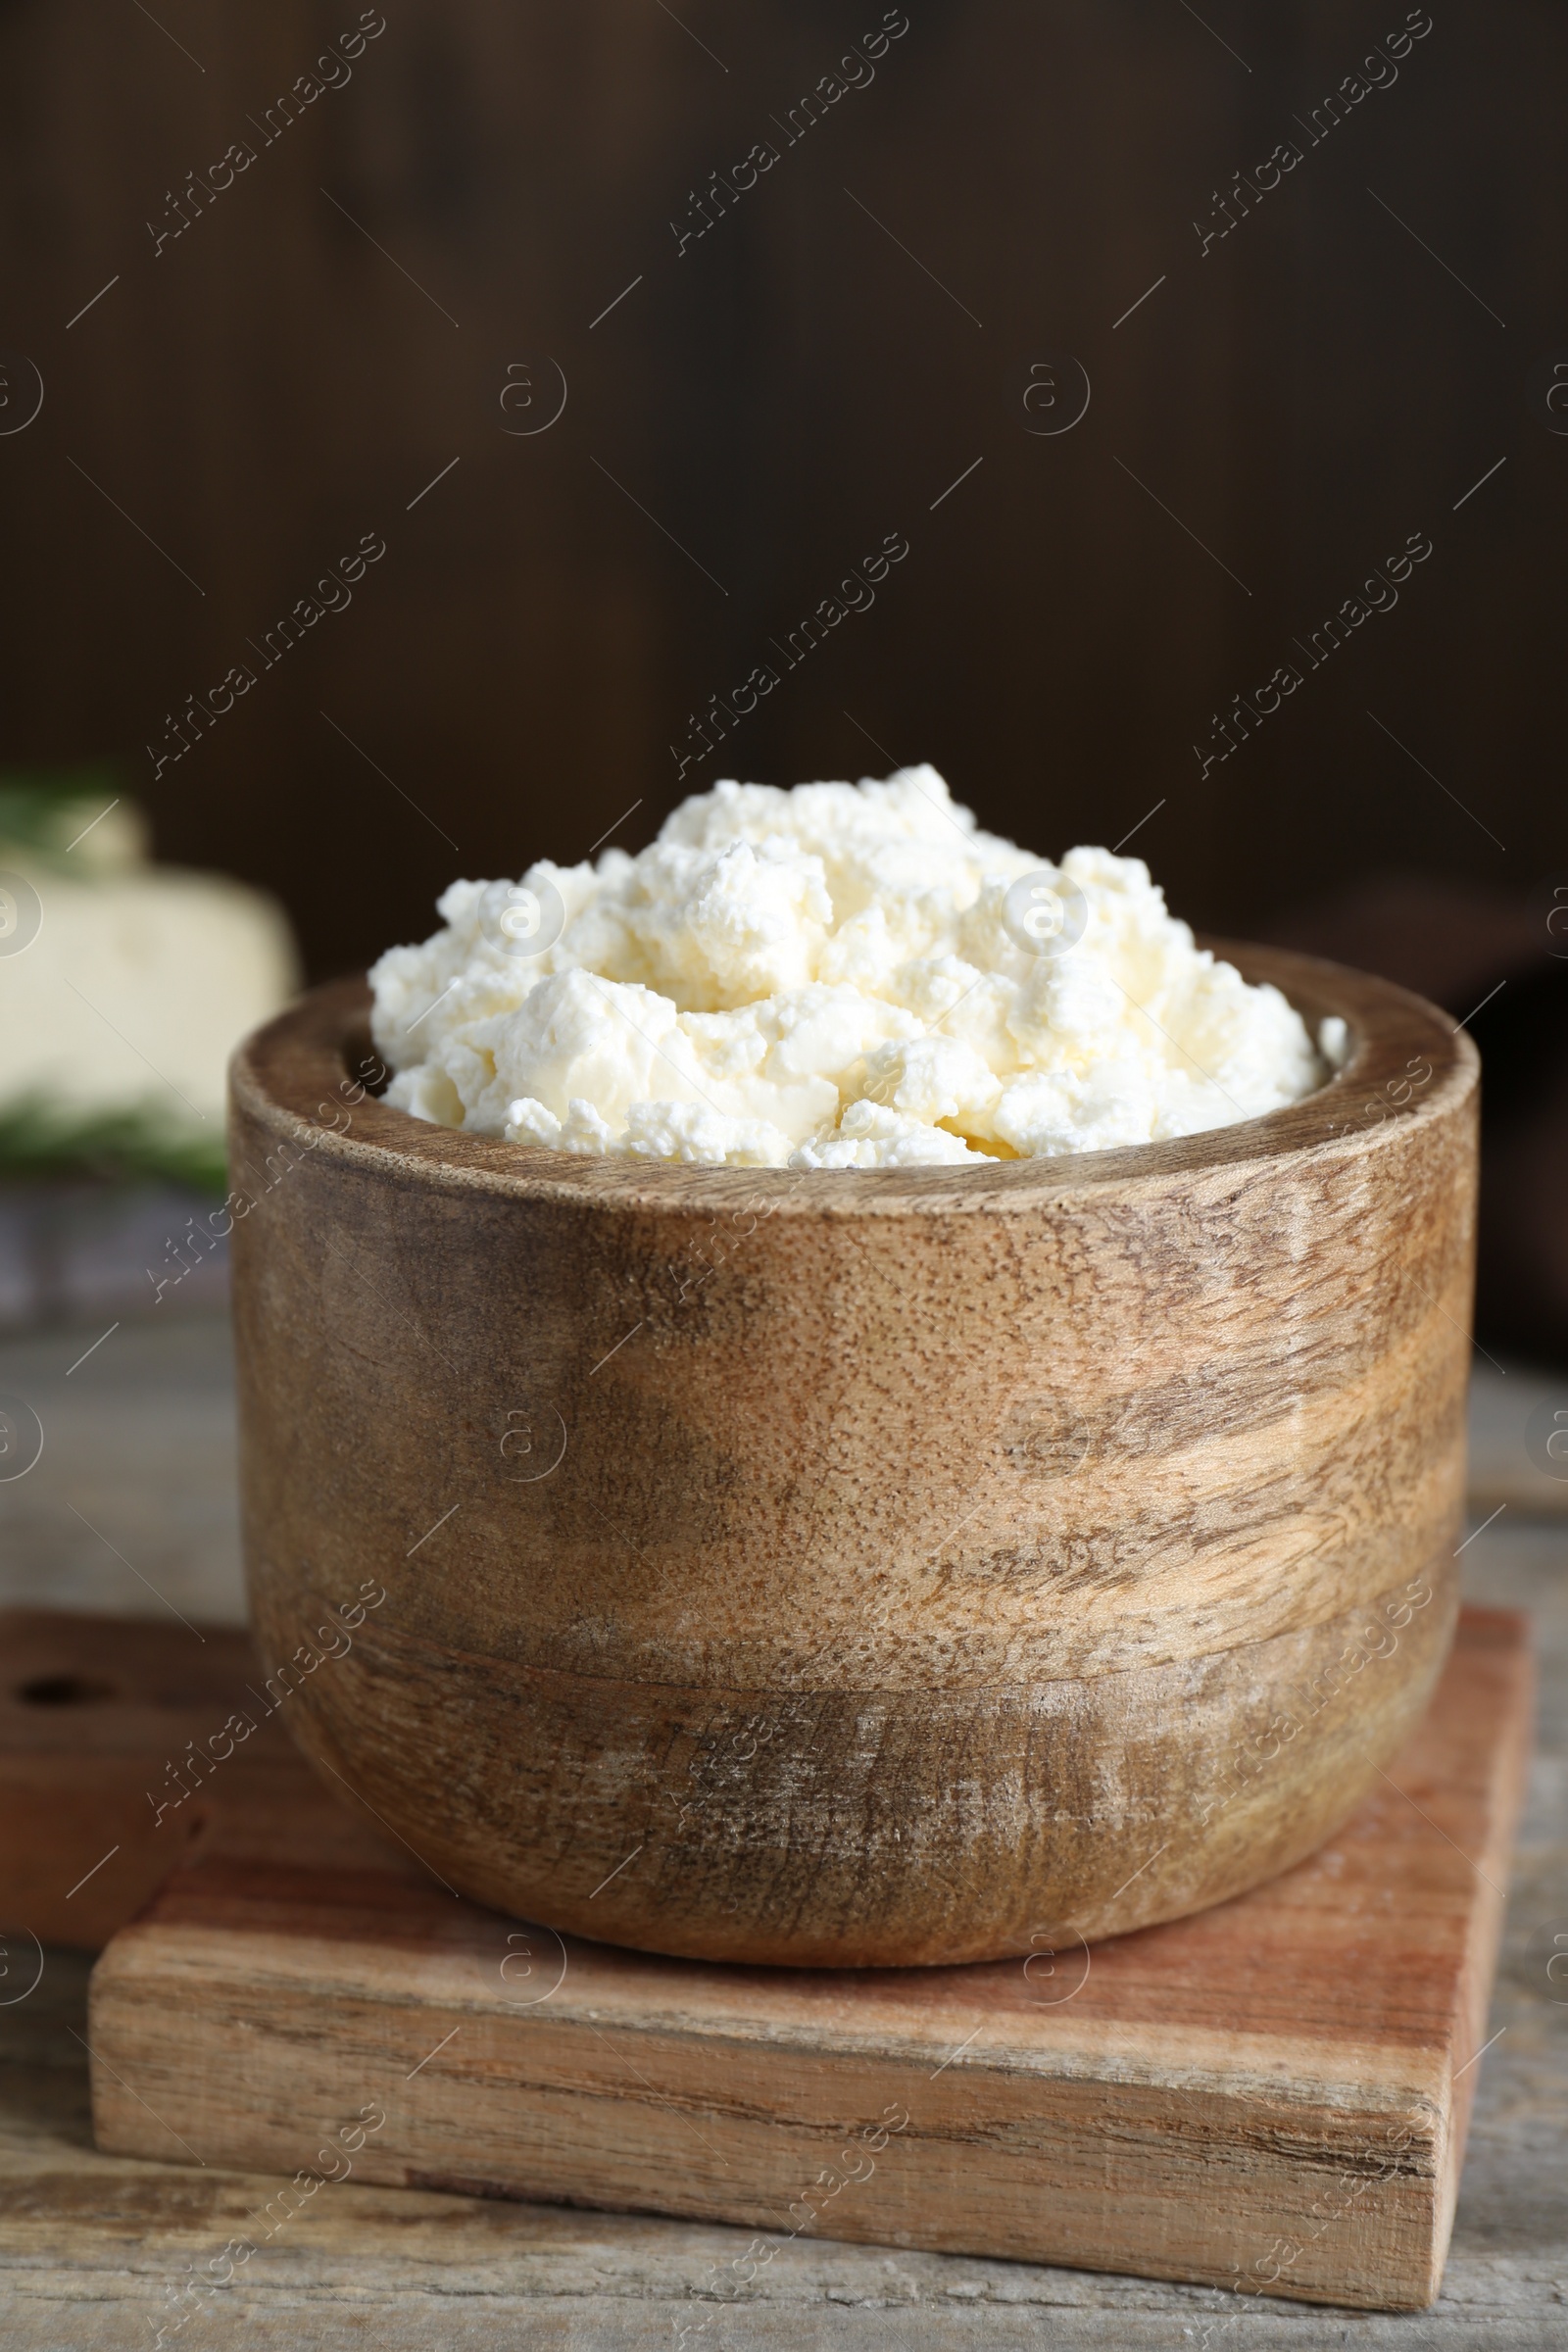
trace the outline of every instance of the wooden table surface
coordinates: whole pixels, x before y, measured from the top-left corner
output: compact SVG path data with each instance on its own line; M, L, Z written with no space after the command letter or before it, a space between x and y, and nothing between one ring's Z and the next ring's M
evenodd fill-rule
M1463 1550L1468 1596L1533 1612L1543 1676L1538 1754L1510 1897L1509 1921L1473 2122L1445 2292L1434 2310L1411 2318L1374 2317L1081 2272L801 2239L759 2274L754 2300L716 2306L699 2292L709 2265L741 2249L746 2233L721 2228L341 2184L317 2200L169 2343L409 2349L699 2345L703 2352L847 2346L935 2352L1012 2346L1167 2348L1459 2347L1507 2352L1568 2345L1568 1988L1546 1979L1554 1931L1568 1936L1568 1517L1522 1453L1525 1419L1553 1384L1480 1367L1476 1397L1478 1517L1506 1506ZM240 1618L226 1325L216 1317L122 1325L80 1364L97 1331L44 1331L0 1346L0 1391L26 1396L45 1424L45 1453L27 1478L0 1489L0 1600L235 1621ZM86 1956L51 1952L35 1991L0 2009L0 2341L19 2352L85 2352L153 2344L172 2289L243 2229L276 2184L260 2177L100 2156L91 2145L85 2043ZM20 1946L2 1963L24 1982Z

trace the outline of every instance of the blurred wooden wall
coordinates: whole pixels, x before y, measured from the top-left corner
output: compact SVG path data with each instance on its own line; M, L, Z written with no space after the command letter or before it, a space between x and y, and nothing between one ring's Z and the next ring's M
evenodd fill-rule
M432 897L455 872L515 872L536 853L577 857L639 797L619 839L635 848L682 791L726 772L784 782L931 758L990 823L1045 851L1121 836L1163 800L1136 840L1183 912L1238 932L1348 873L1394 865L1521 885L1564 855L1558 783L1568 451L1526 393L1531 364L1566 347L1568 20L1545 2L1448 12L1316 148L1298 124L1407 13L1394 0L907 0L908 31L792 147L773 124L884 17L871 0L385 0L385 28L270 146L251 122L360 20L356 6L272 5L5 0L0 19L6 264L0 345L41 370L43 411L0 445L6 582L4 760L122 755L169 858L228 866L282 893L320 970L428 929ZM1194 742L1414 531L1434 542L1393 612L1370 619L1233 758L1200 776ZM669 746L892 531L910 548L878 590L679 782ZM209 689L367 531L385 537L385 558L180 760L152 775L166 712ZM1022 371L1069 353L1088 370L1089 413L1054 438L1026 431ZM770 137L781 158L705 237L676 252L689 192ZM1229 237L1200 252L1214 194L1295 136L1304 160ZM257 160L154 256L171 192L249 137ZM528 436L501 402L509 367L531 367L535 418L553 406L554 361L568 391L559 422Z

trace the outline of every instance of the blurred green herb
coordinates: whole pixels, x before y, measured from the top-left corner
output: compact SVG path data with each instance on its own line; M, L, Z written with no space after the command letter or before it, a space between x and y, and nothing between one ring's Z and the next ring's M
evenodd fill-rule
M0 767L0 842L27 851L45 862L62 867L74 836L79 832L82 810L102 811L121 795L122 778L115 766L104 761L58 768Z
M226 1186L226 1157L220 1134L208 1138L172 1125L152 1110L132 1108L111 1112L64 1108L34 1097L0 1107L0 1183L83 1175L116 1182L162 1180L221 1196Z

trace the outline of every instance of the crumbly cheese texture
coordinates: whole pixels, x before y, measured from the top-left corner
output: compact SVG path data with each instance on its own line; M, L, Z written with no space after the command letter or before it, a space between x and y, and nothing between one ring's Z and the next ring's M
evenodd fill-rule
M984 831L925 765L880 780L779 788L727 781L678 807L649 849L564 868L543 859L522 877L527 929L554 942L533 956L506 928L518 889L507 882L455 881L437 904L444 927L422 945L391 949L372 969L374 1042L394 1072L387 1100L423 1119L565 1152L720 1165L868 1168L1056 1155L1145 1143L1228 1125L1293 1102L1327 1076L1300 1016L1274 987L1250 985L1169 913L1143 861L1081 846L1054 864ZM1056 888L1082 933L1035 944L1013 885Z

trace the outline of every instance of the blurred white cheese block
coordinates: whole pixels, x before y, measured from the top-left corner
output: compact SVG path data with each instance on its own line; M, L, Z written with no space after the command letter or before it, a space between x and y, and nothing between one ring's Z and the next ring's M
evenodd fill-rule
M221 1128L226 1061L242 1036L285 1003L298 984L295 950L283 910L267 896L226 878L142 864L79 879L2 842L0 863L36 891L42 918L27 945L0 956L0 1116L24 1100L69 1112L107 1112L140 1106L180 1127Z

